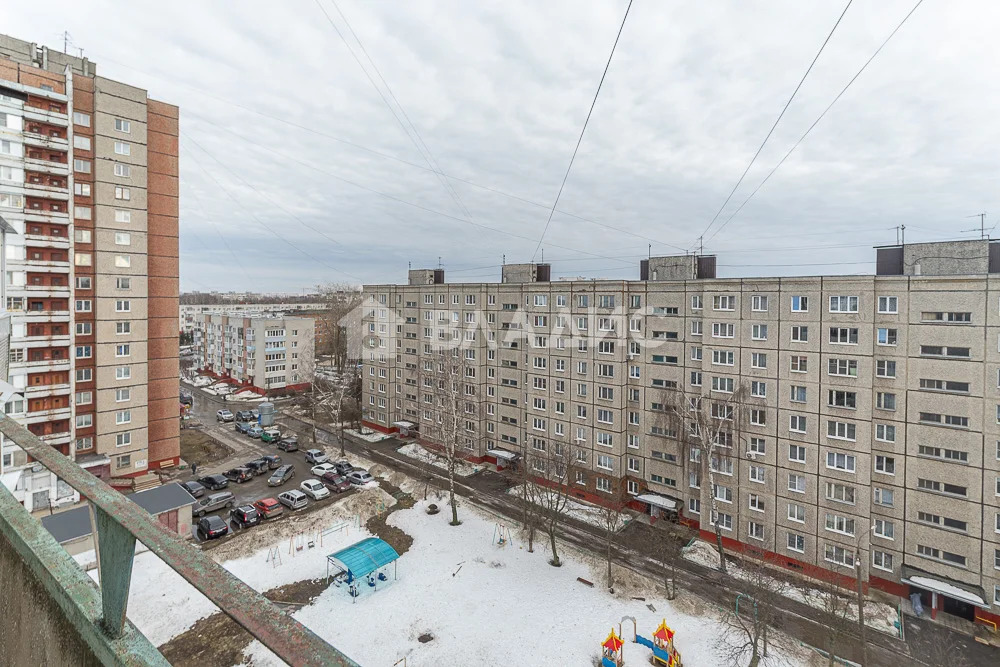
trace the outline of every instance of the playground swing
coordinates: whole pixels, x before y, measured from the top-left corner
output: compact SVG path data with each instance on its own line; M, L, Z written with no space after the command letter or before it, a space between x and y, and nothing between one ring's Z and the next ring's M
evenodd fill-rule
M269 549L267 558L265 563L271 563L273 568L275 568L279 565L281 565L280 551L278 547L273 547Z
M498 546L503 547L513 543L512 539L512 535L509 527L501 523L494 524L495 525L492 543Z

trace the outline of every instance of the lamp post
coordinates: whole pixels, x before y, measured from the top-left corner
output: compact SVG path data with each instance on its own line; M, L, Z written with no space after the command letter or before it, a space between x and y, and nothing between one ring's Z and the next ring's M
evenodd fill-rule
M855 553L855 566L857 593L858 617L860 639L862 647L862 665L867 667L868 663L866 633L864 614L864 599L862 577L862 565L859 553Z

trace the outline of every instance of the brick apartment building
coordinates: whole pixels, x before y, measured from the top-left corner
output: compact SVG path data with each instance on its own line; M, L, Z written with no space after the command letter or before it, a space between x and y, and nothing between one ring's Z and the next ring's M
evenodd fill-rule
M6 405L6 412L99 477L126 491L156 482L148 471L178 463L178 107L149 99L144 89L98 76L95 63L0 34L0 213L18 232L7 237L7 307L13 314L10 347L10 381L22 393ZM45 470L36 471L13 443L1 446L0 471L4 484L32 511L75 500L73 491Z
M410 271L409 285L366 285L363 304L363 404L366 425L389 433L402 426L432 434L455 391L466 406L461 437L469 460L493 461L507 453L520 453L539 476L570 467L574 494L599 503L620 488L632 496L632 506L651 513L672 509L707 536L713 535L712 495L726 543L756 545L776 562L817 577L852 581L859 566L866 585L901 597L919 591L928 607L968 618L1000 621L1000 245L983 240L878 248L875 276L716 278L714 257L662 257L642 261L639 280L579 280L550 282L548 265L505 265L500 283L446 284L443 270ZM690 398L718 408L739 387L746 391L747 421L713 461L715 489L704 478L700 452L688 435L691 425L663 419L665 407ZM447 370L454 358L462 358L464 371Z

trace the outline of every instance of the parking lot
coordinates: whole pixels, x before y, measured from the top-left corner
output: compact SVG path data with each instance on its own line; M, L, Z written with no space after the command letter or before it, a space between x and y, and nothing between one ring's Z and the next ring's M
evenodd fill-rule
M236 505L252 503L263 498L277 498L278 494L290 490L300 490L301 482L315 478L310 471L314 464L306 462L305 451L313 447L309 433L295 433L299 441L300 450L291 452L281 451L276 443L267 443L236 431L233 422L218 422L214 413L223 406L195 389L195 416L201 423L199 430L232 448L235 454L225 460L207 467L199 467L195 476L188 472L178 477L175 481L182 482L199 479L211 474L219 474L265 455L280 456L282 465L289 464L294 467L294 476L280 486L268 486L267 482L273 470L266 470L242 483L230 481L226 490L234 493ZM308 499L308 505L294 513L305 513L335 503L357 491L353 489L340 493L331 492L329 497L319 500ZM206 516L214 514L228 521L230 509L222 508L212 512L206 512ZM207 490L199 501L221 491ZM339 459L339 452L330 451L331 460ZM283 515L288 516L292 511L285 507ZM196 526L192 525L192 532L197 540ZM197 523L198 517L194 515L193 520ZM197 505L192 509L197 512Z

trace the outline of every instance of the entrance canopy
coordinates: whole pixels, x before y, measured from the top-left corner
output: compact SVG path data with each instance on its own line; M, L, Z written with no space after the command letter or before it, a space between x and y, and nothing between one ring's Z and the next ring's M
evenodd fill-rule
M406 421L396 421L392 425L400 428L411 429L417 425L412 422Z
M636 496L636 500L650 504L666 510L675 511L677 507L677 502L673 499L655 494L641 494Z
M935 592L956 600L964 602L983 608L988 608L989 606L984 599L981 588L975 592L968 589L977 587L969 585L960 585L956 582L951 582L904 566L902 582L920 588Z
M327 556L328 562L355 579L361 578L397 560L400 556L388 543L376 537L371 537Z
M486 453L498 459L503 459L509 461L516 460L520 456L517 454L506 450L500 449L489 449Z

